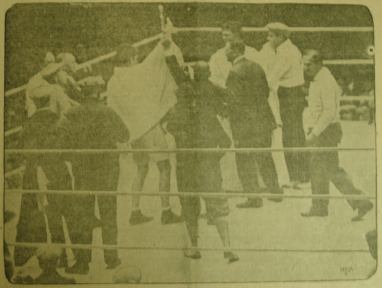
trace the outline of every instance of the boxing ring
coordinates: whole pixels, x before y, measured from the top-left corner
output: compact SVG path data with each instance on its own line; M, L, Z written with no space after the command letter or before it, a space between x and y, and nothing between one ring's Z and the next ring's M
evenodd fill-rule
M298 148L260 148L198 149L91 149L72 149L68 150L62 149L43 150L25 149L11 149L5 148L5 156L14 155L37 154L59 154L63 153L72 154L112 154L129 155L140 152L155 153L161 153L165 152L174 155L178 153L219 153L223 152L242 153L287 152L296 152L317 153L325 151L336 151L346 153L364 152L376 154L376 147L358 147ZM62 243L23 243L9 242L8 246L41 247L48 245L63 248L105 250L109 249L128 250L181 251L187 247L181 246L176 247L167 245L144 246L119 244L115 245L103 245L95 244L89 245ZM114 191L85 191L63 190L50 190L46 191L34 190L12 189L5 188L5 194L39 194L88 195L115 195L119 197L129 197L135 195L150 197L164 196L163 192L150 191L136 192L122 190ZM351 253L370 253L365 247L350 249L346 248L341 249L335 248L301 249L282 247L250 247L232 246L232 251L242 252L271 253L338 253L342 254ZM277 197L287 200L316 199L326 199L343 201L348 199L357 200L368 199L374 202L377 200L376 193L372 195L328 195L294 194L290 193L277 195ZM368 33L373 32L373 27L292 27L291 32L303 32L341 32L345 33L354 32L363 32ZM169 192L165 194L171 197L189 197L193 196L239 198L251 196L255 194L238 192L218 192L214 193L208 192ZM323 62L327 65L374 65L374 59L334 59ZM221 28L211 27L185 27L175 28L174 33L202 32L219 32ZM112 58L117 54L112 52L78 65L79 70ZM341 102L352 101L374 101L374 96L346 96L341 98ZM161 33L133 44L137 48L161 39ZM25 90L26 85L5 92L5 97L17 97ZM12 177L23 173L25 167L20 167L5 173L4 178ZM5 132L5 138L17 135L23 127L15 127ZM264 32L267 28L259 27L244 27L243 32ZM199 251L224 251L226 248L200 246ZM276 197L270 193L255 193L257 197L265 198Z

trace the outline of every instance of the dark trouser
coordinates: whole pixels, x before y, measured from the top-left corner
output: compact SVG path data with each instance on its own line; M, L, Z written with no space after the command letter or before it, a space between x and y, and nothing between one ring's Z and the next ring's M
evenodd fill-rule
M300 86L291 88L281 87L278 90L278 94L281 120L282 120L283 145L285 148L290 147L305 147L305 136L303 126L303 112L306 105L305 97ZM305 182L309 180L308 168L309 164L308 156L306 153L290 152L285 152L285 159L291 182L292 181Z
M355 187L350 177L343 168L339 167L339 157L337 151L332 151L328 152L312 152L310 159L310 167L312 190L312 194L329 194L329 186L331 181L341 193L345 195L348 194L361 194L361 191ZM340 141L342 136L341 127L339 123L329 125L323 132L322 132L315 143L314 147L336 147ZM329 203L329 199L313 199L312 202L313 208L322 209L327 209ZM358 208L361 201L369 201L367 200L347 200L348 204L354 209Z
M77 202L72 206L70 219L67 219L71 240L73 244L92 244L92 234L94 226L95 208L95 196L87 195L76 195ZM88 170L86 174L83 173L75 178L76 190L105 191L117 191L119 172L119 164L108 169L101 169L104 171L94 171ZM97 197L102 227L102 238L103 244L110 245L117 245L117 196L113 195L109 196L102 195ZM76 260L83 263L89 263L91 260L91 250L85 249L73 249ZM104 251L105 264L110 264L118 259L118 251L115 249L108 249Z
M66 217L66 213L69 201L71 196L47 194L48 205L45 210L49 227L46 227L46 223L44 217L44 212L39 210L37 198L38 195L26 193L22 195L19 221L17 225L17 231L16 242L38 242L43 243L47 242L47 228L49 229L52 243L65 243L62 216ZM14 258L16 266L24 265L35 252L36 248L16 246L15 251ZM53 184L48 187L49 190L71 190L71 179L69 175L60 175L61 179L61 183L59 185ZM23 189L36 189L32 187L24 186ZM62 253L62 260L64 260L66 254Z
M70 239L73 244L84 244L89 245L92 243L93 221L94 216L95 212L95 195L76 195L76 202L71 206L69 210L70 214L66 218ZM83 249L73 249L73 253L77 262L86 264L91 261L91 250Z
M37 199L35 194L24 193L21 198L21 203L19 219L17 226L16 242L28 242L47 243L47 236L45 222L43 212L38 209ZM34 255L36 248L16 246L14 252L14 260L15 266L22 266Z
M178 190L180 193L185 192L198 192L198 177L196 173L198 166L197 156L190 153L188 154L177 154L177 161L176 174ZM197 246L198 232L198 218L200 214L201 208L200 197L196 196L190 197L180 197L180 202L182 209L182 215L185 222L186 226L192 245Z
M271 153L271 152L251 153L235 153L238 172L238 175L242 184L244 192L259 193L260 189L257 172L259 170L266 186L271 193L278 193L280 188L278 182L278 178ZM266 148L271 147L271 133L267 133L255 139L250 139L250 136L246 137L248 135L238 135L235 140L237 148ZM235 139L235 132L233 128L233 135Z

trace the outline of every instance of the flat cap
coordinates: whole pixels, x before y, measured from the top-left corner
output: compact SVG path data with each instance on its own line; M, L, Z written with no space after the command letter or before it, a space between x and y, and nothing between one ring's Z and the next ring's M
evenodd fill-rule
M286 25L286 24L278 22L274 22L266 25L267 30L273 32L278 35L282 35L287 38L290 36L290 31L289 26Z

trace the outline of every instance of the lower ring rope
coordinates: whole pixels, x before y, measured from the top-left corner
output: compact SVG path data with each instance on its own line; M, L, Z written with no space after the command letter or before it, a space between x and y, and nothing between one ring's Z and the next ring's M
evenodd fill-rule
M158 246L154 247L150 246L139 246L117 245L100 245L78 244L49 243L39 243L17 242L13 242L7 243L9 247L10 246L15 246L35 248L45 247L48 246L60 248L85 249L88 250L92 249L113 250L119 249L124 250L158 250L177 251L181 251L188 248L186 247L164 247ZM301 253L369 253L369 249L302 249L262 248L258 248L230 247L230 250L236 251L249 252L278 252ZM206 247L198 247L198 250L203 251L226 251L226 248Z
M271 193L259 193L237 192L132 192L110 191L76 190L37 190L29 189L31 190L17 189L5 189L6 192L11 193L19 193L42 194L50 194L73 195L88 195L117 196L159 196L182 197L191 197L200 196L208 198L209 197L226 197L230 198L241 197L251 197L270 198L275 197L279 198L300 199L338 199L361 200L369 199L371 200L375 200L376 196L358 195L324 195L320 194L314 195L315 194L305 195L290 195Z

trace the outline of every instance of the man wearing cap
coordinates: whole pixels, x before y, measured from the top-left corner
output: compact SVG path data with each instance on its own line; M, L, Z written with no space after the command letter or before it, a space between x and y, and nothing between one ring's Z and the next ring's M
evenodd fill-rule
M66 195L40 194L24 193L22 196L19 221L17 225L17 231L16 242L47 242L47 228L49 230L52 242L65 243L61 217L66 215L65 206L70 205L71 197ZM32 90L30 96L37 110L24 124L21 138L22 142L22 146L26 149L54 149L58 147L57 123L60 117L50 109L50 98L54 92L51 86L45 85L36 88ZM28 190L68 190L72 189L72 179L66 166L63 160L59 155L49 154L26 154L26 166L23 178L23 189ZM28 247L24 247L16 246L14 256L16 266L24 265L33 254L35 249ZM66 260L63 253L61 265L66 265ZM45 226L44 213L46 214L48 221L48 227ZM44 182L41 177L45 178Z
M26 90L26 106L28 117L30 117L35 113L36 109L34 103L31 99L31 91L36 88L43 86L51 86L51 93L49 106L52 111L61 116L63 113L76 104L76 102L70 99L59 84L58 79L58 74L60 70L64 64L63 62L58 63L50 63L46 66L28 82Z
M307 50L303 57L305 74L311 79L309 90L307 114L305 118L305 126L307 131L306 142L308 146L315 147L336 147L340 143L342 136L341 126L339 120L339 99L341 94L340 89L335 79L331 73L322 63L323 60L321 54L315 50ZM352 182L350 176L339 165L339 159L337 151L313 152L310 159L310 167L312 190L312 194L329 194L329 185L331 181L341 193L346 195L351 194L357 195L362 194L361 190L357 189ZM307 217L317 216L320 217L328 216L328 211L329 199L312 199L312 205L309 211L301 215ZM348 203L352 209L357 211L357 215L352 218L354 222L362 219L364 215L372 209L373 205L369 200L350 200L349 198Z
M236 147L241 148L266 148L271 146L272 137L272 133L276 126L275 120L268 102L269 90L265 74L261 66L245 58L245 44L239 41L235 41L230 43L226 52L227 59L234 65L227 79L227 86L228 92L227 102L229 110L229 116L232 128L232 132ZM243 186L243 190L248 193L259 193L260 189L258 181L256 165L257 164L261 173L264 183L270 193L280 194L282 191L279 186L278 178L270 151L261 153L236 153L236 160L239 176ZM238 204L237 207L242 208L257 208L263 205L262 197L250 196L246 202ZM279 197L270 200L280 201Z
M84 99L82 105L74 107L67 112L60 123L59 130L61 134L61 147L68 149L117 149L117 143L127 142L129 138L129 133L125 125L115 111L101 103L99 96L105 84L102 77L86 77L79 82ZM117 191L119 175L119 153L91 154L72 154L68 159L72 165L72 169L75 180L75 191ZM93 221L95 212L95 195L81 195L76 196L78 201L69 209L72 216L67 222L71 235L72 244L91 244L92 238ZM117 195L98 195L97 200L100 214L103 244L117 245ZM89 270L89 263L91 259L91 250L74 249L76 263L65 271L69 273L87 274ZM113 269L121 263L116 250L104 250L104 256L107 269Z
M302 89L304 82L304 76L301 52L289 39L289 30L288 26L282 23L271 23L267 25L269 43L275 50L276 54L273 65L268 73L268 80L270 89L278 95L281 119L282 123L282 133L284 147L304 147L304 133L302 120L302 116L306 103L305 96ZM290 180L296 184L307 181L307 161L306 154L294 152L285 153L285 158L288 169Z

